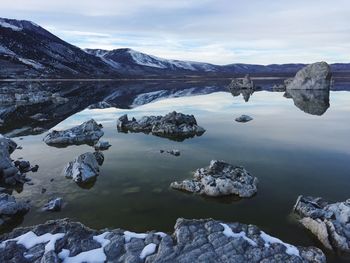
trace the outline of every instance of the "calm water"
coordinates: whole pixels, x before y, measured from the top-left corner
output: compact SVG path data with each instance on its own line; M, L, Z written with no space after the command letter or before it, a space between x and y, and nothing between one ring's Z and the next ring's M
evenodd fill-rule
M203 95L159 99L150 103L129 109L116 108L84 110L73 115L58 124L54 129L66 129L93 118L104 125L104 140L108 140L113 146L104 152L105 160L95 184L83 189L62 175L62 168L77 156L94 149L86 145L61 148L47 146L42 140L45 134L14 139L24 149L13 152L13 159L21 157L41 166L36 174L29 174L35 185L25 185L22 192L13 194L20 199L30 199L33 206L30 212L17 225L31 225L44 222L49 219L68 217L82 222L93 228L123 228L140 232L153 229L172 232L176 218L212 218L226 221L256 224L265 231L293 244L321 246L313 236L299 226L290 212L299 194L319 196L331 201L340 201L349 198L350 180L350 91L331 91L329 95L329 109L324 100L329 94L294 95L297 101L283 96L283 92L258 91L253 94L247 103L242 96L233 97L231 93L207 89ZM220 159L236 165L242 165L260 181L257 195L249 199L225 198L206 198L170 189L169 183L191 177L196 168L207 166L212 159ZM146 115L162 115L174 110L188 114L194 114L198 122L206 131L203 136L178 142L150 135L117 133L116 122L118 117L126 113L137 118ZM50 197L62 196L65 204L60 213L44 213L39 210ZM243 113L254 117L253 121L244 124L233 121ZM160 149L178 149L182 152L180 157L159 153ZM329 259L335 262L348 260L329 255ZM155 94L149 94L137 99L135 104L143 104L139 101ZM47 189L46 193L40 194L43 187Z

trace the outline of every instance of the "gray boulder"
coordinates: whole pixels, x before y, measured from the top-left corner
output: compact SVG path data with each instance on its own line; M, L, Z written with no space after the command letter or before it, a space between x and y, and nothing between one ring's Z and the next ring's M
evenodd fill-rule
M250 78L249 74L242 78L236 78L232 79L231 83L228 85L228 89L231 90L235 90L250 89L254 89L254 83Z
M293 89L320 90L329 90L331 85L331 81L332 75L330 66L325 62L319 62L308 65L297 72L293 80L289 80L286 84L286 90Z
M56 146L62 146L73 145L86 144L93 145L102 137L104 133L101 125L97 124L95 120L91 119L91 120L85 122L80 125L67 130L59 131L53 131L46 135L44 142L49 145Z
M119 118L117 124L118 131L125 132L139 132L150 133L157 136L169 138L175 140L184 140L184 139L202 135L206 131L202 127L198 126L195 117L192 115L187 115L180 113L174 111L164 116L144 116L138 121L134 118L131 120L129 120L127 115L124 115Z
M68 163L63 172L67 178L71 178L77 183L86 183L93 180L98 176L100 171L99 167L103 162L103 156L102 152L94 153L87 152L77 157L75 160Z
M343 252L350 253L350 199L346 200L345 202L329 203L319 197L319 198L299 196L294 207L294 212L298 214L301 217L300 222L304 227L312 232L327 249Z
M226 223L210 219L196 220L187 220L182 218L177 220L174 231L171 235L165 233L152 231L145 233L136 233L120 229L99 231L88 228L79 223L72 222L66 219L52 221L36 226L16 229L11 232L0 237L0 262L16 263L21 262L60 262L65 260L71 262L93 261L104 262L145 262L149 263L158 262L176 262L180 263L197 262L230 262L241 263L245 262L254 263L270 262L279 263L322 263L326 262L325 256L320 249L313 247L302 247L289 244L267 234L254 225L246 225L238 223ZM31 236L33 240L32 244L25 246L17 243L18 237ZM50 246L43 246L50 240ZM36 239L39 235L41 239Z
M190 180L185 180L181 182L173 182L170 186L175 189L196 193L203 195L215 197L231 195L237 195L240 197L245 198L253 196L257 191L258 179L247 172L244 168L231 165L222 161L212 160L210 163L209 167L197 169L194 174L194 179Z
M236 118L235 120L236 122L240 122L245 123L250 121L254 119L253 118L247 115L241 115L241 116Z
M98 151L108 150L111 146L108 141L101 141L101 140L97 142L94 146L95 150Z
M44 205L43 210L44 211L60 211L62 206L63 200L61 197L57 197L59 198L50 199L48 203Z
M19 214L24 214L28 212L30 208L30 206L27 202L16 201L15 197L9 195L5 193L0 193L0 226L7 223L8 222L15 216Z

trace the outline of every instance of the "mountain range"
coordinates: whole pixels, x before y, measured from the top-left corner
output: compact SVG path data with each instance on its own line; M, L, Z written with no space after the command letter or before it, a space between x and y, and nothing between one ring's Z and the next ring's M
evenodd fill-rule
M29 21L0 18L0 79L37 78L106 78L110 79L119 78L163 78L210 77L230 77L249 73L253 75L292 75L305 65L303 64L279 64L265 65L241 64L217 65L206 63L165 59L139 52L129 48L116 49L111 51L99 49L82 49L64 41L38 25ZM333 72L346 72L350 74L350 64L331 64Z

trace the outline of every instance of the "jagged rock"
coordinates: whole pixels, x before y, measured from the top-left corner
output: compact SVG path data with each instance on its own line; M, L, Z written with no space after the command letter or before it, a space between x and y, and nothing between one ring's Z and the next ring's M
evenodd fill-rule
M344 202L331 203L330 204L321 198L299 196L294 207L294 212L301 216L301 220L300 221L302 225L313 233L321 242L326 248L342 252L350 253L350 198Z
M124 115L119 118L117 123L117 127L119 131L125 132L129 131L134 132L141 132L150 133L157 136L170 138L176 140L181 140L192 137L202 135L206 130L197 125L197 121L193 115L187 115L180 113L174 111L164 116L144 116L138 121L135 119L129 120L127 115Z
M57 197L59 198L50 199L48 203L44 205L43 210L44 211L60 211L62 206L63 200L61 197Z
M228 87L230 90L235 89L241 90L244 89L254 89L254 83L250 78L249 74L242 78L243 79L236 78L232 79L231 83L228 86Z
M209 167L197 169L194 174L194 179L190 180L185 180L181 182L174 182L170 184L172 188L214 197L230 195L237 195L241 197L252 197L257 191L258 179L247 172L244 168L231 165L222 161L212 160L210 163Z
M108 141L101 141L101 140L97 142L94 146L95 150L98 151L108 150L111 145Z
M102 137L104 133L101 128L101 125L98 124L92 119L86 122L85 122L80 125L67 130L61 131L55 131L55 130L45 136L44 142L49 145L59 145L66 146L64 145L83 144L92 144L92 145L98 141L100 137Z
M170 235L160 232L136 233L120 229L99 231L88 228L81 224L66 219L51 221L41 225L16 229L11 232L0 237L0 261L9 263L26 262L61 262L57 259L71 262L92 260L92 256L97 262L177 262L181 263L190 262L233 262L241 263L245 262L254 263L262 262L289 263L326 263L326 257L319 248L294 246L283 242L267 234L254 225L246 225L238 223L225 223L211 219L189 220L179 218L176 223L174 233ZM16 242L18 237L32 237L30 245L24 246ZM49 247L42 244L51 241ZM45 239L41 236L45 234Z
M103 161L103 155L101 152L95 153L97 154L88 152L83 154L79 156L73 161L68 163L66 167L64 169L64 173L67 178L71 178L77 183L85 183L95 179L99 174L100 170L99 169L99 165L102 165ZM101 163L101 159L102 157L102 161Z
M0 193L0 226L6 223L11 220L13 216L20 214L24 214L29 211L30 207L28 203L19 201L16 201L15 197L9 195L5 193ZM0 260L0 262L4 262L2 261Z
M287 90L292 89L303 89L320 90L318 89L325 90L329 90L331 85L331 81L332 75L330 67L326 62L319 62L308 65L297 72L293 80L288 80L286 87Z
M253 118L247 115L241 115L241 116L236 118L235 121L238 122L244 122L242 123L248 122L252 120L253 120Z
M330 94L330 90L306 90L288 89L284 95L284 97L293 99L294 105L304 112L312 115L316 115L320 116L324 114L330 106L330 99L329 101Z

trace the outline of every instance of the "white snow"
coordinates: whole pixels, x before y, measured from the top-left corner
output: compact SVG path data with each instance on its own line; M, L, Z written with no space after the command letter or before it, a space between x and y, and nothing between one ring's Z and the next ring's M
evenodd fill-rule
M64 262L62 263L83 263L81 262L88 263L101 263L105 262L107 258L104 252L104 247L110 243L110 240L106 239L105 240L105 236L110 233L109 232L105 232L100 235L96 236L93 237L94 240L101 244L101 248L94 249L87 251L82 252L75 256L69 258L70 252L68 249L62 249L62 251L58 254L59 258Z
M131 242L129 241L133 238L144 239L148 236L147 235L146 233L137 233L128 231L124 231L124 234L125 242Z
M146 245L143 249L140 254L140 259L142 259L142 260L146 258L146 257L155 253L157 246L157 245L153 243L149 243L151 244Z
M13 55L14 55L16 54L7 48L1 45L0 46L0 54Z
M265 242L265 247L269 247L271 243L272 244L277 243L284 245L286 248L286 252L287 254L296 256L300 257L300 255L299 251L295 246L285 243L279 239L271 236L262 231L261 232L260 236Z
M29 59L22 58L18 58L18 60L19 60L23 63L27 65L31 66L36 69L39 69L44 67L39 63L33 60Z
M165 238L163 237L167 236L167 234L163 232L156 232L155 235L157 235L161 237L161 238Z
M20 31L23 29L21 28L16 26L8 23L3 20L0 20L0 26L6 28L8 28L14 31Z
M226 224L220 223L224 228L223 233L225 236L230 237L238 238L242 238L247 241L250 245L255 246L257 246L257 243L251 239L247 237L245 232L243 231L242 231L238 233L234 233L230 227Z
M64 237L65 233L59 233L55 234L47 233L40 236L37 236L34 232L30 231L16 238L15 238L3 241L0 245L1 247L5 246L7 242L12 241L17 241L16 244L18 244L22 245L27 249L29 249L35 246L35 245L48 242L45 246L45 252L47 252L55 249L55 242L60 239Z

